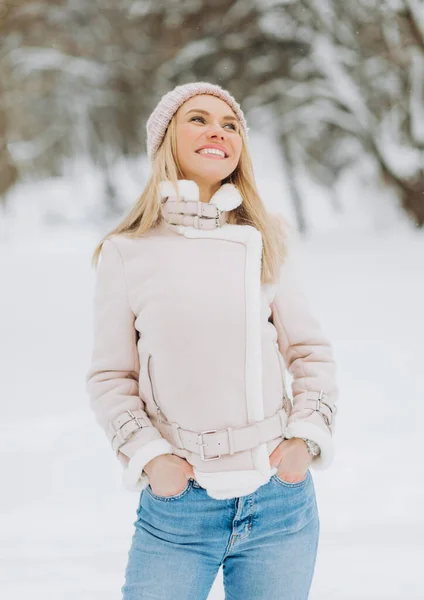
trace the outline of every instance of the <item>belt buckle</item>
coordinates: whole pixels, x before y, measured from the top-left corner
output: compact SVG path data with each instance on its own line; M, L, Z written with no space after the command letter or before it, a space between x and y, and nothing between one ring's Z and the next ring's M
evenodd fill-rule
M195 443L200 446L200 456L203 461L207 461L219 459L221 456L221 454L216 456L210 457L205 457L204 452L204 446L207 444L203 442L203 440L202 436L207 433L216 433L217 430L206 430L199 433L198 434L198 441Z
M320 413L328 427L330 427L333 421L337 408L335 405L331 405L323 399L327 396L322 388L319 393L318 399L316 400L317 404L317 408L315 410L320 412ZM328 407L331 413L331 421L327 415L320 410L322 404Z
M124 412L126 412L130 415L132 420L136 420L135 421L137 424L138 428L142 429L142 425L141 422L138 417L136 417L134 413L130 410L128 409Z
M222 227L220 219L222 211L217 206L217 213L215 217L215 227Z

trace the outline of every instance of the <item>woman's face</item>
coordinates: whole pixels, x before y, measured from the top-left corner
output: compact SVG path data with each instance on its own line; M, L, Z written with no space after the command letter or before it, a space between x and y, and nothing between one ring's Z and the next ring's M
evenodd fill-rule
M220 182L230 175L236 168L239 161L242 145L239 121L228 104L219 98L208 94L200 94L189 99L179 108L176 114L177 146L177 157L185 178L210 185ZM211 147L221 150L225 153L225 157L218 153L208 154L198 152L203 147Z

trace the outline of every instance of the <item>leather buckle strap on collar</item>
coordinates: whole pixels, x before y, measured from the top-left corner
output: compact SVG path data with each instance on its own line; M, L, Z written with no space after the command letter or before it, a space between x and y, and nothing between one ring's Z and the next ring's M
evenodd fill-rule
M173 197L169 197L161 203L164 208L167 215L182 214L203 217L214 218L221 212L216 205L198 201L179 201Z
M161 213L163 218L172 226L191 226L203 230L211 230L221 226L228 222L228 211L222 211L216 205L197 201L177 201L172 196L161 203Z
M240 427L231 427L221 430L207 430L199 432L184 429L176 423L154 423L162 436L174 446L180 449L184 449L199 455L202 461L218 460L221 456L254 448L263 443L284 435L288 420L288 413L282 408L272 416L251 424Z
M215 218L216 226L217 227L221 227L222 225L221 220L222 212L218 207L217 209L217 214Z

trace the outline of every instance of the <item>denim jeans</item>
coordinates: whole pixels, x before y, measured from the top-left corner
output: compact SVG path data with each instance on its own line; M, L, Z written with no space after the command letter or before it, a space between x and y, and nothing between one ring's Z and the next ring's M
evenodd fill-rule
M285 482L276 474L265 484L249 495L223 500L213 499L194 479L190 479L183 491L173 496L166 497L155 495L149 485L141 491L136 521L125 574L125 582L121 589L124 600L206 600L222 564L226 600L307 600L315 567L320 525L312 475L309 469L304 479L296 483Z

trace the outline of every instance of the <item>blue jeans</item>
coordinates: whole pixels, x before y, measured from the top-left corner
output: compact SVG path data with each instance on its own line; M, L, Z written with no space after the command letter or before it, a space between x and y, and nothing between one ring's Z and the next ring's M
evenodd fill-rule
M226 600L307 600L315 567L320 525L312 475L308 469L305 479L296 483L285 482L275 473L268 482L249 495L223 500L214 499L192 478L183 491L173 496L167 497L155 495L149 485L141 491L132 543L129 551L124 584L121 589L124 600L206 600L222 564Z

